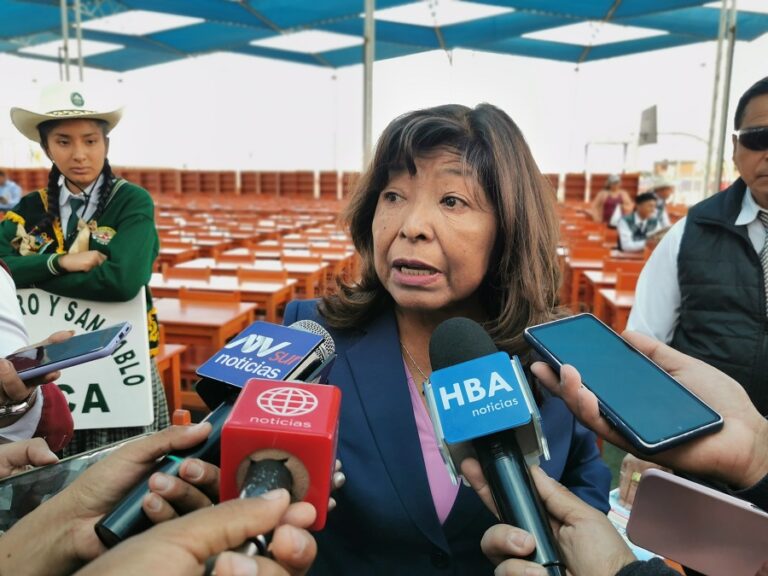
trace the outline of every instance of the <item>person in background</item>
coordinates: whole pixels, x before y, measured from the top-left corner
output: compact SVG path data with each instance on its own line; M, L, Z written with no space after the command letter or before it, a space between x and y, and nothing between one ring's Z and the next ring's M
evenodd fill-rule
M648 237L663 229L661 223L657 218L657 208L655 195L651 191L637 195L634 212L620 219L617 227L619 239L619 250L626 252L639 252L645 248Z
M670 227L671 223L667 209L667 202L674 192L675 186L671 181L662 178L655 181L652 188L649 191L653 193L656 197L656 218L660 221L661 227L665 229Z
M433 330L446 319L464 316L483 323L500 349L527 358L530 351L522 336L524 327L557 317L559 270L557 259L558 226L552 190L534 160L519 128L507 114L490 104L474 107L447 105L410 112L392 121L381 135L373 159L350 200L346 215L353 241L362 261L362 277L358 282L341 279L338 292L319 301L295 301L286 306L285 324L308 318L323 324L333 337L338 355L329 379L342 390L338 453L349 479L336 496L338 505L323 531L317 533L318 557L311 573L335 576L369 574L493 574L493 567L480 550L481 536L496 520L468 486L454 485L443 462L421 389L431 372L429 343ZM560 401L543 392L538 399L552 459L541 465L595 507L608 512L609 473L598 452L594 436L578 425Z
M718 433L707 435L654 455L642 454L643 458L716 484L721 490L768 510L768 421L757 411L742 387L727 375L712 367L639 333L625 332L624 338L723 416L724 426ZM570 574L577 576L673 576L678 574L656 559L649 562L638 562L605 516L586 504L537 468L533 468L533 477L546 509L559 528L555 531ZM596 396L582 385L580 375L573 366L564 365L559 376L547 365L537 361L531 370L546 389L563 400L579 421L607 441L631 453L638 454L634 449L601 414ZM515 527L498 523L483 536L483 550L498 565L497 574L538 574L539 567L522 559L534 550L534 541L530 535ZM494 507L478 461L469 459L462 462L462 471L489 507ZM768 576L768 561L757 575Z
M6 171L0 168L0 212L6 211L12 209L19 201L22 195L22 191L18 184L8 178Z
M12 108L10 117L17 129L30 140L38 142L52 163L47 188L27 194L0 224L0 257L6 262L18 287L34 286L60 296L110 302L130 301L145 287L150 355L157 349L159 330L148 284L159 247L158 235L154 222L154 203L147 190L114 176L107 158L110 132L122 118L122 110L102 104L89 86L65 82L43 88L38 109ZM142 433L165 428L169 423L168 410L163 387L154 361L151 361L151 375L154 404L154 423L147 427L113 428L77 431L64 454L74 454L118 441Z
M713 365L739 382L746 390L760 413L768 415L768 332L766 326L768 310L768 130L768 76L754 83L741 97L734 114L733 160L741 176L726 190L710 197L691 208L686 217L675 223L650 256L638 280L634 303L628 321L628 328L651 336L685 353Z
M596 195L591 205L592 216L595 221L604 223L615 229L614 213L618 212L619 217L630 214L633 208L633 202L628 192L621 188L621 177L617 174L612 174L608 176L603 189Z

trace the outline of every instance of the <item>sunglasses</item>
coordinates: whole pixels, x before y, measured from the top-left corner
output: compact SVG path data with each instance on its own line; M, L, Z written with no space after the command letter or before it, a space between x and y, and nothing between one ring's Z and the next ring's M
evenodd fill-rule
M747 129L738 130L733 133L738 139L738 142L744 147L753 151L764 151L768 150L768 126L760 126L762 127L745 128Z

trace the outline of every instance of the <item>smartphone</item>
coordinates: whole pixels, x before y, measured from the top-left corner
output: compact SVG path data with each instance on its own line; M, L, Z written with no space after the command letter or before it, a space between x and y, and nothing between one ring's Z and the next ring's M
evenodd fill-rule
M640 481L626 529L628 537L634 544L710 576L754 576L768 557L768 513L748 502L691 481L657 469L651 469L644 472Z
M28 347L4 358L11 362L22 380L26 380L62 369L107 356L113 353L130 331L132 325L128 322L124 322L105 328L73 336L66 341Z
M606 419L621 432L638 451L649 454L658 452L707 433L715 432L722 427L723 419L719 414L643 354L637 350L592 314L580 314L574 316L527 328L523 336L540 355L558 372L563 363L573 365L580 373L583 385L594 393L598 399L601 412Z
M56 463L41 467L36 467L24 472L0 479L0 531L6 531L27 514L71 484L88 468L128 442L148 434L145 434L126 439L63 459Z

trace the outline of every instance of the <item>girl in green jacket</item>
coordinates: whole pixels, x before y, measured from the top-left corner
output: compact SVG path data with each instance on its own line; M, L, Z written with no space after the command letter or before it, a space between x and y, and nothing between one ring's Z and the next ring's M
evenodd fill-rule
M135 298L142 286L146 286L150 355L157 346L159 335L157 320L148 286L159 243L154 221L154 203L147 190L114 176L107 159L109 144L108 134L120 120L123 111L101 107L85 85L58 83L43 90L39 112L18 108L11 109L11 120L23 135L39 144L52 163L47 188L27 194L0 224L0 256L7 264L18 287L36 287L61 296L102 301L126 301ZM156 364L151 361L155 420L149 427L114 428L77 431L65 452L72 455L148 431L158 430L168 425L168 408Z

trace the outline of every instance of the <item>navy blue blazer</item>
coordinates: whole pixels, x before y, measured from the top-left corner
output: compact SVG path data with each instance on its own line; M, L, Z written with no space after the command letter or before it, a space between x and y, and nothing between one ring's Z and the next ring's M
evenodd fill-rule
M497 522L472 489L462 485L455 503L444 525L440 524L433 503L407 385L394 312L385 311L366 326L353 330L329 329L317 311L315 300L290 302L285 313L285 325L305 318L317 321L328 329L335 342L338 355L329 380L342 391L338 454L347 478L346 484L334 494L339 506L329 514L325 529L315 535L318 542L318 557L310 574L315 575L398 575L493 574L493 566L481 552L480 541L485 531ZM600 458L593 434L578 424L562 402L550 396L539 406L552 459L541 464L543 469L593 506L607 513L610 473Z

